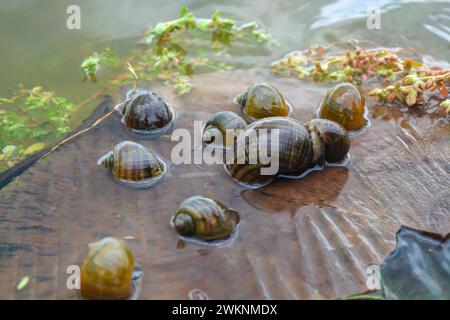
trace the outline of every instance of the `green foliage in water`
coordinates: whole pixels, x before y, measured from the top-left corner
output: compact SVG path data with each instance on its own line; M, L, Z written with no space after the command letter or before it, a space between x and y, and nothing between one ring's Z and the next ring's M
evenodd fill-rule
M159 80L165 84L173 87L177 94L187 94L194 88L190 78L191 74L208 71L231 70L231 66L210 57L227 54L234 41L256 44L274 44L275 42L269 34L254 22L238 25L234 20L222 17L220 12L216 11L209 19L197 18L185 6L177 19L156 24L145 32L143 42L137 48L133 48L128 56L122 59L109 49L94 53L82 62L80 68L84 81L99 82L98 75L101 70L109 69L114 72L102 90L131 82ZM18 93L8 98L0 98L0 173L12 166L27 156L44 148L49 141L55 141L70 130L69 121L73 115L80 107L93 100L98 93L77 104L51 91L45 91L39 86L29 89L19 86Z
M75 104L64 97L56 96L54 92L46 91L41 87L35 87L31 89L26 89L22 86L19 86L19 92L9 98L0 98L0 171L3 171L9 167L13 166L16 162L29 155L44 148L46 144L41 141L46 141L49 137L56 138L60 137L71 130L68 123L71 114L74 110Z
M210 56L227 54L232 45L233 41L239 41L256 44L275 44L273 38L255 22L246 23L238 26L234 20L222 17L220 11L216 11L209 19L195 17L185 6L177 19L166 22L161 22L150 28L145 32L143 42L137 49L133 50L127 58L120 59L108 49L100 53L96 53L85 59L81 65L81 70L85 78L97 82L97 72L106 67L115 71L109 85L118 85L139 80L143 81L162 80L165 84L174 88L177 94L187 94L194 88L189 77L194 73L209 71L230 70L232 66L214 60ZM133 72L130 72L130 65L132 65Z

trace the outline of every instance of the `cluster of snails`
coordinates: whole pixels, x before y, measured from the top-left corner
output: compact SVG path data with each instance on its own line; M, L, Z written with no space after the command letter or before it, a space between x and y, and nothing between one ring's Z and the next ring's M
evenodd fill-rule
M318 112L319 118L303 123L288 117L293 109L277 89L266 83L255 83L247 90L236 97L235 101L239 104L242 116L230 111L222 111L211 115L202 129L202 137L204 144L226 149L242 150L242 162L238 161L236 151L234 161L225 165L226 170L235 182L250 187L258 187L266 185L279 176L300 177L309 171L326 163L340 163L346 158L350 145L349 133L359 130L367 124L364 109L364 101L357 88L350 84L340 84L329 91L321 103ZM130 299L136 292L136 280L141 277L136 272L133 256L130 249L122 239L108 237L89 245L88 252L81 269L81 294L86 299ZM201 196L192 196L181 203L169 222L181 239L199 241L210 243L229 239L236 235L240 218L238 213L217 200ZM147 188L161 180L167 171L167 165L163 159L152 150L132 141L125 141L118 144L98 160L98 164L110 170L117 181L134 188ZM173 125L174 112L163 100L150 91L134 90L127 93L125 100L116 107L126 128L135 133L147 136L158 136L165 132ZM247 138L250 131L256 131L260 136L275 129L278 133L275 142L269 134L264 139L271 146L276 145L279 166L277 171L270 174L262 174L262 169L269 165L258 158L254 163L249 161L253 154L258 154L260 146L258 142Z

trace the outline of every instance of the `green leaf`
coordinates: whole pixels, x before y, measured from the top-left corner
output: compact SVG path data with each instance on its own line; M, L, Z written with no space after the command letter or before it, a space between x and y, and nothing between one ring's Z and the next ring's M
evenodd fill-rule
M167 31L167 24L165 23L158 23L153 30L153 32L157 34L157 35L161 35L165 32Z
M16 290L21 290L27 285L29 281L29 277L27 276L26 276L22 278L19 282L16 288L18 289Z
M186 4L185 7L184 5L180 12L179 17L180 18L184 17L188 12L188 8Z
M23 155L30 155L45 148L46 145L43 143L35 143L26 148L24 152L23 151Z
M209 27L211 23L211 20L209 19L196 19L195 24L197 29L198 29L202 31L206 31L205 32L209 30Z
M0 98L0 104L10 104L14 103L14 101L10 99L4 98Z

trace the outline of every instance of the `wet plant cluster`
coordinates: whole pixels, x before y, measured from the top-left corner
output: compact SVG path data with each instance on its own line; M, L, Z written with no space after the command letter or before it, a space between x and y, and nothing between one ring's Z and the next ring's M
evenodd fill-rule
M141 45L131 53L127 58L121 59L109 49L99 53L95 53L84 60L81 66L81 70L85 79L95 82L97 81L97 73L103 68L112 68L115 72L109 84L118 85L139 79L143 81L156 80L162 80L166 85L173 86L177 94L183 95L192 91L193 85L190 80L190 76L194 73L209 71L218 71L229 70L233 67L223 62L215 61L212 57L216 55L225 55L231 47L233 42L238 40L251 43L271 44L275 43L272 37L255 22L251 22L239 25L232 19L222 17L220 11L215 11L211 17L207 19L195 17L185 6L177 19L166 22L160 22L146 31Z
M361 84L373 80L380 81L385 86L372 89L367 95L377 97L380 101L399 105L416 106L425 104L433 96L441 100L440 106L450 112L450 102L447 98L450 78L450 70L434 66L428 66L421 62L406 58L402 58L400 54L403 49L364 49L357 47L349 50L334 52L334 44L327 47L318 45L312 46L304 51L296 51L289 54L282 59L272 64L272 71L277 74L297 77L301 79L310 79L317 82L348 82L356 84Z

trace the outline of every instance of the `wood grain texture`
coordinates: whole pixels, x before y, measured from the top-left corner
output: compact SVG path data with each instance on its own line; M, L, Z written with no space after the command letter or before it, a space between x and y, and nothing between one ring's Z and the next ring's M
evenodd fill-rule
M168 161L174 143L166 135L155 141L137 140L124 129L118 117L111 116L94 129L68 143L48 156L39 160L0 191L0 299L75 299L76 293L66 288L67 266L82 263L88 243L109 235L132 238L127 240L144 275L140 299L187 299L190 290L200 288L212 299L289 299L334 298L366 290L366 267L380 263L395 246L395 234L401 225L443 234L450 232L450 128L441 117L418 111L406 113L375 104L368 100L372 126L362 135L352 138L350 162L344 167L330 167L321 172L315 172L300 180L279 180L261 189L247 190L234 183L220 165L170 165L168 174L160 184L146 190L132 190L114 182L109 172L96 165L97 159L121 140L133 140L150 147ZM206 121L209 115L220 110L238 111L238 107L231 102L232 98L253 82L260 80L269 81L281 91L294 108L293 117L304 122L314 117L316 107L327 88L293 79L274 78L265 71L244 71L194 76L195 91L186 97L175 97L168 88L156 86L151 89L167 100L176 112L176 128L186 128L192 132L194 120ZM193 195L202 195L215 198L240 212L241 220L238 238L232 244L214 248L188 243L184 246L177 246L178 238L168 223L181 201ZM25 275L30 276L30 283L20 291L16 291L17 282ZM104 105L95 115L106 112Z

